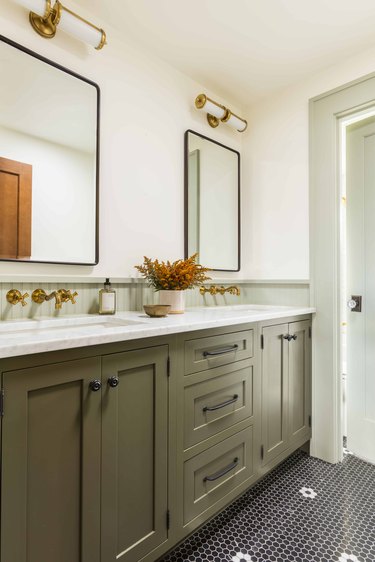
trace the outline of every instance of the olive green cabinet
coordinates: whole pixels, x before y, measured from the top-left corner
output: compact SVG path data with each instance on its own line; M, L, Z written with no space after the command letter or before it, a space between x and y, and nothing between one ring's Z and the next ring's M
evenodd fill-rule
M263 326L261 336L262 348L262 464L267 465L271 462L279 459L292 448L298 447L310 438L310 426L311 398L310 394L311 362L311 325L310 320L289 323Z
M1 562L153 562L242 493L265 473L310 438L310 319L291 317L283 323L277 320L226 327L150 339L118 343L4 360L0 361L4 407L1 423Z
M103 360L103 394L102 403L103 413L102 436L103 447L102 466L102 562L108 562L119 560L126 562L136 562L168 539L167 521L167 492L168 378L167 374L168 346L161 346L153 348L145 349L105 356Z
M85 359L3 373L3 388L5 392L5 407L2 426L1 507L1 562L100 562L100 475L101 453L101 393L90 390L90 382L100 378L100 360L96 358Z
M1 562L114 562L118 559L125 562L137 562L168 539L167 518L168 375L167 371L168 345L3 372L4 410L2 425L1 508Z

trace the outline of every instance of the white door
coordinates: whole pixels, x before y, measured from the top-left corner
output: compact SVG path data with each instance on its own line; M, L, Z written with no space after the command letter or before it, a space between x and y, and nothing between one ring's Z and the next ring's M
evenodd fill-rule
M360 457L375 463L375 127L374 118L349 126L347 131L347 298L362 296L362 312L347 310L347 433L349 450Z

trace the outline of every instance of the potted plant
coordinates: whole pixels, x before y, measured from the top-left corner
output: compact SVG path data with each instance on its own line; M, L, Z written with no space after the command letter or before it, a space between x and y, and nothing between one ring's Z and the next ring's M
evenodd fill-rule
M146 279L150 287L159 292L160 298L160 304L166 304L171 305L170 313L184 313L184 291L202 285L202 283L210 278L205 275L209 269L204 267L197 263L197 253L186 259L181 259L174 262L166 261L152 260L144 255L144 263L135 267Z

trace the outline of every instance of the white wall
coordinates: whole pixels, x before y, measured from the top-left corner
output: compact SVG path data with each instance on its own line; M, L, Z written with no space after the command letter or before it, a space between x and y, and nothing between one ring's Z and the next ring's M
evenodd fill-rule
M92 155L85 152L70 149L64 146L26 135L0 126L0 156L32 165L32 217L31 260L50 261L60 261L95 262L95 173Z
M242 136L224 125L212 132L206 122L204 113L194 109L194 100L197 94L204 91L223 103L219 92L212 92L148 54L142 53L126 43L120 35L101 22L107 31L108 44L100 53L58 31L56 38L48 41L39 37L31 28L26 11L9 0L2 0L0 19L0 33L65 66L98 83L101 89L101 151L100 264L95 267L18 264L0 263L0 275L33 275L126 277L136 273L133 266L141 262L144 255L166 259L176 259L183 256L183 135L185 130L191 128L239 150ZM90 14L71 1L69 6L90 20Z
M308 99L375 71L375 48L347 60L279 93L252 105L244 113L248 119L249 127L245 134L242 152L244 187L243 191L245 211L243 249L244 247L244 275L251 278L298 279L305 279L309 277L309 252L308 161Z

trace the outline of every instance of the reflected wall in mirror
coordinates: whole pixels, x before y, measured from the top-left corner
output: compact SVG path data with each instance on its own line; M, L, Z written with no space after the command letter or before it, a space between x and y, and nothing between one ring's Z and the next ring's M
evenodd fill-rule
M185 258L198 251L199 257L199 262L210 269L222 271L240 271L240 153L215 141L188 129L185 134Z
M0 35L0 67L1 77L0 100L0 259L5 260L92 265L98 263L98 162L99 128L99 89L97 85L5 38Z

